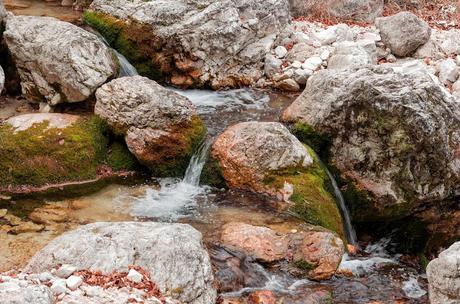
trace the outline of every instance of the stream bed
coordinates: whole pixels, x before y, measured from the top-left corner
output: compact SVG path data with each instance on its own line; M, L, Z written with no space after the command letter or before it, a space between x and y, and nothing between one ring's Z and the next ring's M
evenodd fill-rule
M92 195L60 201L15 201L12 205L0 206L23 218L40 218L47 223L44 231L23 233L16 235L0 233L0 241L8 246L0 246L0 272L20 267L38 250L59 234L83 224L100 221L159 221L189 223L201 232L213 262L217 279L225 284L221 285L222 297L230 299L245 297L255 290L271 290L286 303L322 303L325 294L333 294L334 303L427 303L427 284L425 276L417 267L408 266L401 255L387 253L386 248L391 243L391 239L384 239L374 244L367 244L358 257L344 257L339 275L328 281L316 282L296 277L283 269L283 264L263 265L220 246L218 242L222 225L230 221L265 226L285 233L301 228L302 222L294 216L280 210L276 203L267 198L241 191L218 189L198 184L212 138L228 126L238 122L253 120L266 121L277 121L280 113L296 97L249 89L218 92L191 90L177 92L186 96L196 105L208 128L208 138L191 161L184 179L151 179L132 185L111 185ZM234 282L222 275L236 258L244 279Z
M243 299L255 290L272 290L281 302L287 304L331 303L324 301L325 295L332 294L333 303L383 303L428 303L426 276L416 263L411 264L406 256L386 251L392 243L391 237L369 243L360 242L361 251L356 257L345 256L336 276L330 280L317 282L297 277L285 269L282 264L262 265L250 258L223 247L218 243L223 225L229 222L242 222L259 226L265 226L284 233L299 229L305 224L292 214L283 211L276 203L268 198L242 191L219 189L200 184L200 176L213 138L227 127L236 123L246 121L277 121L281 113L297 96L250 89L241 89L225 91L182 90L172 89L192 100L207 127L209 135L192 159L183 179L158 179L152 178L127 185L112 184L94 194L65 200L21 200L5 203L0 206L25 221L40 221L46 229L15 234L6 233L6 229L0 229L0 272L19 269L39 250L54 238L64 232L87 223L106 221L156 221L188 223L200 231L210 254L216 279L219 283L220 297L227 299ZM81 14L69 8L63 8L56 2L24 0L6 0L5 5L16 14L55 16L67 21L77 21ZM340 191L336 185L335 193L347 226L349 240L357 241L346 211L346 203L340 195ZM120 76L136 74L135 70L123 56L117 54L122 67ZM235 279L226 275L236 267L241 276ZM14 104L3 115L8 118L13 112Z

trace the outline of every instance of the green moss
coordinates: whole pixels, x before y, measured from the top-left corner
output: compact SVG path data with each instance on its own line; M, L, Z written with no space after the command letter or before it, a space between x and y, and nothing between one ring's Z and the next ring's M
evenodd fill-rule
M304 271L309 271L315 269L315 266L312 264L308 262L303 259L300 259L293 262L293 265L297 268Z
M209 157L203 169L200 180L202 184L205 184L213 187L220 188L225 188L226 186L226 182L224 178L223 177L221 169L219 164L218 161L211 157Z
M290 199L295 204L291 208L298 216L308 223L321 226L336 232L342 239L346 240L343 228L343 224L340 212L336 204L334 196L328 189L331 189L330 182L326 172L322 168L316 156L311 152L314 162L309 168L297 167L272 172L265 177L264 182L277 190L283 188L284 182L288 182L294 186L294 191Z
M82 118L64 129L48 128L48 122L38 123L26 130L16 132L8 125L0 125L0 188L16 187L25 185L38 187L50 184L57 184L67 182L91 180L97 177L97 171L100 166L110 164L117 165L112 169L116 170L132 169L132 162L128 161L129 155L126 151L116 147L109 153L108 129L105 123L95 116Z
M161 177L172 177L170 176L178 177L183 176L187 168L191 158L206 134L206 128L203 122L199 116L193 116L191 123L184 127L179 127L177 132L172 131L171 133L176 133L180 135L174 140L170 139L170 142L166 143L164 147L158 147L156 159L152 162L157 164L154 166L149 166L154 176Z
M138 169L139 165L136 159L129 151L127 147L124 143L116 141L110 146L110 150L107 159L107 164L115 170L131 170Z
M90 179L95 177L97 164L104 158L103 151L107 141L100 130L97 130L99 123L97 119L82 120L64 129L47 129L48 122L37 124L24 131L14 132L10 126L5 125L0 127L0 185L4 187L11 185L29 185L38 186L50 183L59 183L65 181L81 179Z
M155 80L161 80L163 77L160 57L158 54L161 50L161 45L158 45L157 39L153 34L151 28L147 25L136 24L135 22L130 22L129 25L125 22L107 14L90 11L85 11L83 15L84 22L97 30L107 41L110 45L126 57L136 68L139 74Z
M301 122L297 122L294 126L293 132L298 139L302 142L306 144L310 147L319 155L320 155L323 160L327 160L329 155L329 149L331 144L331 140L327 136L321 135L315 131L309 124Z

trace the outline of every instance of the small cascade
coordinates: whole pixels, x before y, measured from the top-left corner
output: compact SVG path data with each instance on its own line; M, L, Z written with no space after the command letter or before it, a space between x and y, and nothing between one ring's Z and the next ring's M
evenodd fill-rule
M111 50L114 52L118 59L120 65L120 69L118 77L133 76L139 75L136 69L126 58L126 57L114 49Z
M136 200L132 207L131 216L161 219L159 220L169 221L192 214L197 206L196 199L199 196L205 194L205 189L199 186L200 178L202 170L206 161L208 152L212 142L211 138L207 138L200 146L192 157L189 164L183 179L175 179L167 178L160 180L160 189L155 189L151 188L147 189L145 196Z
M318 159L321 166L327 174L331 182L334 191L334 195L336 199L337 204L341 212L344 224L345 233L349 244L356 246L358 243L356 233L353 227L351 222L351 218L343 196L341 190L340 190L334 177L325 164L321 160L317 154L315 154L316 158Z
M127 58L116 50L112 48L106 39L100 33L96 31L92 31L94 34L98 36L103 43L111 49L116 56L119 62L120 68L119 74L118 77L133 76L139 75L136 68L127 60Z

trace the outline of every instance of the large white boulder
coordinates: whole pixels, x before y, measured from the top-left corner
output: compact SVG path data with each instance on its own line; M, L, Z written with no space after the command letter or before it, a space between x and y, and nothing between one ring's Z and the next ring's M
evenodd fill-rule
M421 205L427 208L434 208L443 202L454 198L459 193L460 163L459 151L460 145L460 105L427 73L420 69L411 69L405 73L403 68L399 73L388 67L374 66L357 69L334 70L330 69L320 71L311 76L302 95L292 103L283 114L282 119L295 124L296 132L308 142L331 143L322 146L318 143L317 148L329 149L332 164L341 172L343 178L351 180L354 187L363 193L361 204L351 205L355 220L364 221L379 217L389 219L398 216L411 214ZM349 186L346 190L353 191Z
M431 304L460 304L460 242L456 242L446 250L440 253L439 257L431 261L426 268L429 285L429 295Z
M95 223L83 226L62 235L54 240L32 258L28 265L24 268L24 272L32 272L37 273L49 270L62 264L72 265L79 269L99 270L106 274L116 271L126 271L130 265L139 266L149 272L153 280L158 286L162 292L173 292L176 298L185 303L198 304L206 304L213 303L216 299L216 292L213 286L213 277L210 260L207 252L202 245L202 234L187 224L171 224L148 222L119 222L117 223ZM177 289L181 292L174 293Z
M118 65L113 53L96 35L86 31L72 24L49 17L19 16L11 16L6 19L6 27L3 36L18 70L21 81L22 92L29 100L38 102L45 101L51 105L68 102L77 102L84 101L94 93L97 88L111 78L117 75Z
M210 85L215 88L230 86L250 85L263 76L263 60L272 47L277 36L289 23L290 18L287 0L224 0L220 1L208 0L135 0L131 1L119 0L94 0L85 16L86 22L100 30L101 33L108 33L108 40L135 64L142 68L141 72L163 78L181 86L195 86Z

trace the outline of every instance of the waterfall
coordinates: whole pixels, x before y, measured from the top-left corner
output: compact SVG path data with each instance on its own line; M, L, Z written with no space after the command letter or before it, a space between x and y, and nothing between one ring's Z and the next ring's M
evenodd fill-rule
M119 74L118 77L130 76L134 76L139 75L136 69L127 59L127 58L116 50L112 48L106 39L98 32L94 30L90 31L93 32L105 45L109 47L116 56L119 62L120 68Z
M340 190L334 177L325 164L321 160L315 152L315 155L319 162L321 167L325 170L332 185L337 204L340 210L342 215L345 232L349 244L354 245L358 244L356 233L353 227L351 222L351 218L343 196L341 190Z
M134 76L139 75L135 67L127 60L125 56L124 56L120 53L114 49L111 50L115 53L115 54L117 57L120 65L120 69L118 77L130 76Z
M161 220L170 221L193 213L197 205L196 198L201 195L205 194L205 189L199 186L201 173L207 158L208 153L213 139L209 138L204 140L191 159L187 168L183 180L167 178L160 180L160 189L149 188L144 197L136 200L131 211L131 215L141 217L157 218Z

